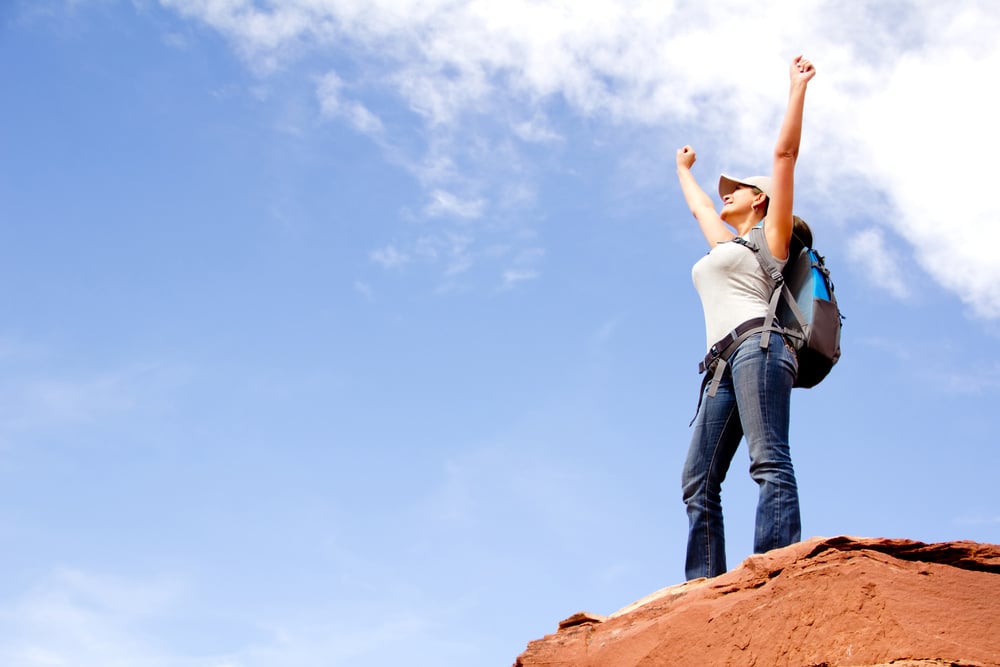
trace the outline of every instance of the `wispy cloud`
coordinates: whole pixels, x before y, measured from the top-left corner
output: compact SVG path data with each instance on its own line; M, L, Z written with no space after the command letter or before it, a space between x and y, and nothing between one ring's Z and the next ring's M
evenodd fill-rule
M523 282L535 280L541 276L541 272L538 267L545 254L544 249L536 246L519 251L511 260L511 266L502 272L501 290L510 289Z
M394 245L390 245L375 250L370 253L371 260L385 268L390 269L398 268L408 263L410 259L408 254L399 250Z
M884 290L897 298L904 299L911 297L900 259L894 247L887 244L882 230L878 228L869 228L858 233L848 242L851 259L861 266L870 278L866 283L873 287Z
M976 79L974 72L1000 66L1000 46L988 36L1000 29L1000 11L981 5L958 6L944 15L921 4L921 40L886 63L880 86L857 98L854 119L863 142L854 164L838 165L843 169L853 166L887 190L896 213L885 222L914 246L916 260L936 281L959 296L978 316L1000 318L1000 293L994 287L1000 279L1000 265L988 244L980 242L994 233L1000 222L987 194L994 188L992 170L984 159L1000 149L1000 134L990 129L1000 104Z
M363 134L376 136L382 133L383 127L380 119L359 102L345 98L342 91L343 83L339 76L334 72L329 72L317 83L317 93L322 113L331 118L343 118L355 129Z
M477 199L465 200L447 191L438 189L430 193L430 200L424 209L425 216L432 218L446 216L464 219L474 219L482 216L485 206L485 200Z
M228 622L253 626L252 641L213 642L228 649L210 652L201 641L175 636L171 642L162 632L164 620L173 617L192 591L191 584L175 577L129 577L62 567L44 574L31 588L8 595L0 605L0 663L13 667L51 667L59 664L80 667L299 667L318 664L339 664L375 658L379 664L400 664L414 645L446 642L448 638L428 639L437 610L431 604L409 611L389 610L376 601L364 608L331 610L319 609L293 614L277 614L250 610L230 617Z
M354 283L354 290L370 302L374 297L374 292L370 284L360 280L356 280Z
M139 665L146 667L174 664L165 653L143 638L143 624L165 612L177 600L182 589L177 582L167 579L136 580L66 568L51 571L32 588L6 600L0 607L0 650L0 662L19 667L38 667L70 664L80 667L95 667L109 665Z
M557 134L542 121L555 101L582 117L644 127L695 126L694 137L678 137L674 143L696 141L709 152L726 152L726 162L704 165L742 170L765 167L781 106L787 60L805 43L819 69L808 104L799 200L850 226L857 211L889 210L878 222L900 237L925 271L982 317L1000 318L1000 266L988 244L981 243L1000 223L996 212L980 194L991 189L989 156L1000 153L1000 134L991 130L1000 105L980 74L1000 67L1000 7L983 2L954 5L917 1L891 4L863 1L845 13L840 2L797 3L765 0L750 10L734 0L702 5L641 0L613 3L513 0L504 3L378 0L361 4L339 0L291 0L268 6L213 0L160 0L163 4L219 30L255 71L272 72L310 50L347 51L361 66L355 98L343 98L345 83L329 78L318 84L326 109L363 132L375 131L377 116L362 99L368 90L393 95L416 114L437 147L427 148L438 175L427 182L430 194L452 191L441 177L487 180L494 190L499 176L472 158L485 123L490 123L490 147L497 150L504 127L515 142L551 141ZM440 200L427 211L475 218L486 211ZM736 64L754 76L732 76Z
M1000 363L986 355L964 350L959 351L952 347L943 339L920 337L894 336L896 337L870 337L857 339L857 343L869 348L887 362L886 368L895 367L897 372L902 373L906 382L936 394L944 394L974 396L988 396L1000 389ZM919 359L920 363L913 362Z
M1000 387L1000 363L984 361L978 364L973 363L957 364L947 367L943 364L930 367L916 373L925 386L934 387L936 391L951 394L971 396L982 396L994 394Z
M532 269L509 269L504 271L502 277L503 281L502 286L505 290L511 288L517 284L523 282L533 280L539 277L540 273Z
M56 429L70 426L79 427L103 423L112 418L142 410L161 409L165 404L159 394L165 390L169 391L187 381L190 369L160 364L135 364L120 369L73 374L49 372L39 361L32 368L11 373L0 384L0 405L5 416L0 422L0 438L41 429Z
M536 113L536 115L530 119L515 123L512 128L516 136L526 142L545 143L563 140L563 138L551 125L549 120Z

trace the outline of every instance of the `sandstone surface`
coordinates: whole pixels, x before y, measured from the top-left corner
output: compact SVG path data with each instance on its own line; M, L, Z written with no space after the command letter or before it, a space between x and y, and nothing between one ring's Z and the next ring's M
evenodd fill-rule
M606 617L585 612L576 613L558 624L559 631L530 643L513 667L668 667L672 666L795 667L922 667L946 665L962 667L1000 667L1000 545L960 542L929 544L899 539L837 537L812 539L748 559L732 571L712 579L700 579L665 588Z

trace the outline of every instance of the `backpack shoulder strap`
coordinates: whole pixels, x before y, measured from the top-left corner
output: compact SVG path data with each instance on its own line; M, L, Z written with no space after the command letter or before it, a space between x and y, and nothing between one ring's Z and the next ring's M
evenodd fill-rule
M761 348L767 348L769 344L770 334L774 328L778 306L784 287L784 277L768 246L763 222L751 229L746 240L737 237L737 241L741 243L753 251L763 271L772 281L774 285L763 327L764 327L761 339Z
M776 284L780 284L783 280L782 270L778 268L777 263L770 250L766 237L762 220L762 223L752 228L748 234L748 239L743 243L748 247L754 251L759 263L764 271Z

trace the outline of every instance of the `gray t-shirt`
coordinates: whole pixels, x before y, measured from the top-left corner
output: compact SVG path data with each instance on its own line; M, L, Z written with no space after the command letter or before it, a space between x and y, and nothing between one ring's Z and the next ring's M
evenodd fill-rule
M708 349L741 323L754 318L766 316L773 287L771 279L765 274L752 250L739 243L726 242L719 244L693 266L692 279L703 304ZM778 269L782 269L786 261L775 259Z

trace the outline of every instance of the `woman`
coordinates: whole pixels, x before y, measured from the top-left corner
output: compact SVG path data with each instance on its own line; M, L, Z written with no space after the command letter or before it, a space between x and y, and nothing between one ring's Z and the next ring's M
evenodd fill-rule
M682 192L710 247L710 253L694 265L692 275L704 309L709 357L690 448L682 474L683 496L689 519L686 571L687 579L716 576L727 571L720 488L741 438L746 435L751 462L750 473L759 486L754 547L756 554L797 542L801 537L798 492L788 444L790 394L797 369L795 354L782 337L761 332L744 334L765 317L774 282L759 265L754 250L744 242L752 228L762 224L767 247L780 266L787 261L793 230L793 192L794 170L800 144L805 91L816 72L811 62L800 55L791 62L789 99L773 156L772 176L735 179L723 175L718 185L723 207L717 212L711 198L699 187L691 171L696 158L690 145L676 151L677 170ZM726 335L744 325L735 336Z

